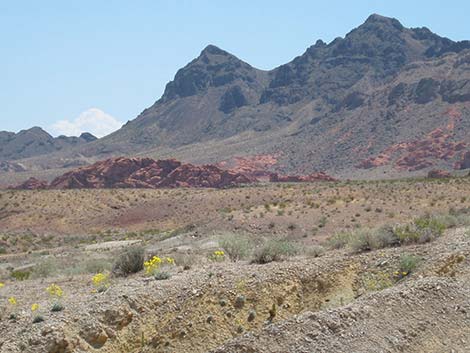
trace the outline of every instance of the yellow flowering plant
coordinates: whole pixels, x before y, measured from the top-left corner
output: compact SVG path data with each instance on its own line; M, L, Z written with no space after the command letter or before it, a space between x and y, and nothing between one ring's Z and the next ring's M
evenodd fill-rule
M169 265L173 265L175 264L175 260L173 258L169 257L161 258L157 256L153 256L150 260L144 262L145 274L148 275L153 275L159 271L161 266Z
M17 304L17 301L15 297L12 296L8 298L8 301L12 308L13 308L11 313L10 314L10 320L16 320L17 318L17 314L15 312L15 308Z
M97 292L102 292L109 288L110 284L109 278L109 274L101 273L102 272L95 274L92 278L92 282L94 287Z
M4 283L0 282L0 288L4 287L6 285Z
M59 286L55 284L51 284L50 286L46 288L46 290L52 298L61 298L63 295L64 294L62 288Z
M224 261L225 257L225 252L222 250L216 250L211 254L210 259L213 261L218 261L216 262Z
M59 286L55 284L51 284L50 286L46 288L47 293L48 292L51 299L53 301L51 309L52 312L62 311L64 307L63 306L60 301L64 294L63 289Z
M43 316L39 313L36 313L39 308L40 308L39 304L35 303L33 303L31 307L31 309L33 316L33 323L38 323L44 321L44 320Z

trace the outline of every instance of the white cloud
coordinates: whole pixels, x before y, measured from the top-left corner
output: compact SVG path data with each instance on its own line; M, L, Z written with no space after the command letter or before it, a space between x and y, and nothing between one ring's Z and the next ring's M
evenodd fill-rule
M88 132L97 137L102 137L111 133L120 128L123 124L121 121L97 108L91 108L81 113L75 120L59 120L50 127L54 135L78 136L84 132Z

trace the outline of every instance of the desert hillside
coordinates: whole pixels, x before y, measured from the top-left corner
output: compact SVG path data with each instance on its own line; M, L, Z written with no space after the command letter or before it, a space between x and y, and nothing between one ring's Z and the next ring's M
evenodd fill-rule
M470 178L448 178L371 182L268 183L223 189L198 188L153 189L8 190L0 192L1 255L0 260L0 332L10 332L0 339L1 352L273 352L350 352L352 346L355 352L418 352L467 351L470 347L469 287L470 229Z

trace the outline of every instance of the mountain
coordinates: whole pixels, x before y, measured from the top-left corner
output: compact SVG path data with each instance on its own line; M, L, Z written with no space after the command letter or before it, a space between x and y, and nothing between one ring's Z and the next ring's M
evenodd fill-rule
M470 41L457 42L439 36L426 28L406 28L398 20L374 14L343 38L337 38L328 44L319 40L302 54L286 64L269 71L258 70L229 53L212 45L207 46L198 57L177 72L173 81L168 83L162 97L116 132L101 139L72 149L66 153L59 152L26 162L53 168L60 166L64 158L89 162L119 155L137 155L158 158L173 158L195 163L239 163L241 168L261 160L270 160L269 170L285 174L307 174L323 171L340 178L374 178L425 175L431 169L461 169L470 167L470 62Z
M0 160L15 160L40 155L46 154L72 147L82 145L89 142L95 141L97 138L89 133L84 133L77 137L60 136L55 138L39 127L33 127L33 128L16 133L4 131L0 131Z

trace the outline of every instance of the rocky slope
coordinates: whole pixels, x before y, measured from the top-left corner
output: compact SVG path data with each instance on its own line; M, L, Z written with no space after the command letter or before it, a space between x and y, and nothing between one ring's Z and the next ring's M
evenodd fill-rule
M317 258L292 258L285 262L255 265L244 262L197 262L190 270L183 270L181 264L167 270L172 274L170 279L158 281L141 273L126 278L112 277L109 289L101 292L94 291L90 276L69 276L7 283L1 293L6 297L15 296L18 302L15 307L4 305L0 329L10 334L0 337L0 352L10 353L23 352L104 352L263 352L466 352L470 347L469 265L470 245L464 229L456 229L433 243L402 248L392 248L352 255L339 251L330 251ZM402 253L420 257L422 262L410 275L383 285L381 279L390 277L399 266ZM55 313L48 310L53 302L44 289L54 282L63 288L64 295L60 300L64 309ZM35 314L28 310L33 303L37 303L44 322L32 323ZM88 257L97 255L81 246L74 251L83 251ZM8 317L16 312L14 320Z
M438 36L426 28L406 28L398 20L372 14L364 23L346 35L327 44L320 40L291 62L269 71L258 70L229 53L212 45L205 48L198 57L176 73L173 81L168 83L163 96L136 118L111 135L74 149L73 153L59 153L28 161L29 165L53 168L63 165L63 160L85 163L111 155L138 154L155 158L174 158L194 163L215 163L237 159L258 160L271 155L276 161L269 166L271 171L283 174L307 174L324 171L337 177L365 178L397 177L407 175L424 175L431 169L468 169L470 126L470 41L457 42Z
M40 155L46 154L76 146L82 145L96 140L96 137L88 133L84 133L77 137L60 136L55 138L39 127L33 127L33 128L16 133L4 131L0 131L0 161L15 160Z

